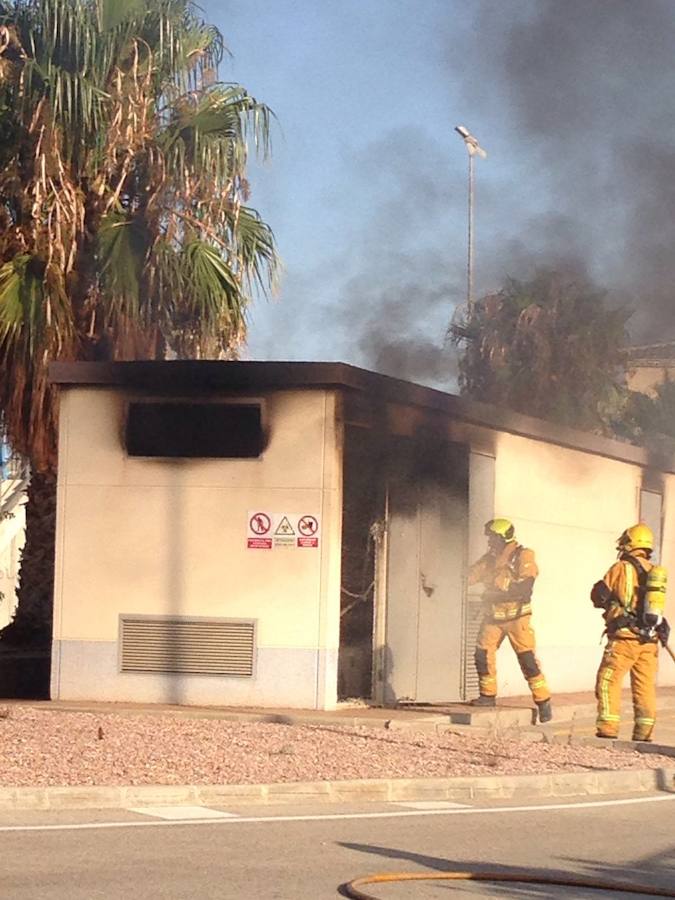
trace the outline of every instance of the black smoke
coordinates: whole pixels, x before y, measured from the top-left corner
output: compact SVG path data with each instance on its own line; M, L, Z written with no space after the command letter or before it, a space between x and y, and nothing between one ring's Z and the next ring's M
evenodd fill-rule
M454 189L447 172L451 155L432 132L410 132L392 129L380 139L344 159L344 179L339 190L322 198L324 215L351 222L347 232L339 235L326 260L314 272L288 272L284 287L284 296L279 306L279 326L273 338L282 352L270 343L266 351L272 359L314 339L322 345L321 357L342 360L391 375L449 389L454 388L457 364L455 349L446 339L449 323L466 290L466 185L460 174ZM453 245L449 237L454 222L459 224L459 240Z
M522 3L483 0L475 5L475 18L464 49L473 76L462 81L468 108L474 109L481 122L504 122L509 153L523 161L523 198L541 207L522 234L506 235L493 249L491 269L507 268L516 278L535 266L548 266L567 256L583 260L584 267L636 310L632 325L634 336L645 340L675 338L675 4L666 0L544 0ZM447 69L457 76L459 68L454 46L448 45ZM530 182L541 196L528 196Z
M322 223L349 221L346 231L334 227L323 259L314 271L288 272L276 329L265 352L273 358L312 344L322 348L311 355L348 361L391 374L453 389L456 369L455 349L443 341L448 325L466 293L466 154L452 126L465 123L488 149L488 159L476 161L476 296L497 290L507 276L527 280L539 269L559 268L570 274L580 273L608 291L609 302L636 310L629 324L634 342L675 339L675 0L475 0L438 3L429 53L438 53L435 83L418 85L439 98L437 119L420 127L411 110L411 128L391 128L368 146L344 154L339 170L327 173L327 191L315 204Z

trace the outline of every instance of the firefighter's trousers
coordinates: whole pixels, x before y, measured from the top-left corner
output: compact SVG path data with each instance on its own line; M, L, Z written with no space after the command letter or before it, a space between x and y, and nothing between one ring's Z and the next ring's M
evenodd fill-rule
M650 740L654 727L656 711L656 677L658 661L658 645L656 641L642 643L636 638L615 637L608 640L597 675L596 686L596 697L598 702L597 735L607 737L617 737L619 731L622 682L629 671L630 677L634 715L633 740Z
M540 702L550 699L550 692L535 653L535 635L531 625L531 615L525 615L517 618L496 623L492 618L486 617L481 626L476 645L475 662L479 680L480 694L486 696L497 696L497 679L496 652L506 637L517 655L521 670L527 682L535 702Z

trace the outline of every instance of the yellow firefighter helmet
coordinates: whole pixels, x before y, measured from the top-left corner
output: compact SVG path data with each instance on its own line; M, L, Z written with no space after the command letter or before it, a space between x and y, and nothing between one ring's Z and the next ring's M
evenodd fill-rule
M485 525L485 533L488 537L494 535L501 537L506 541L510 541L514 538L515 532L515 528L513 524L510 520L503 518L496 518L488 521Z
M654 546L653 532L645 523L640 523L626 529L621 535L617 542L618 551L629 552L633 550L642 549L652 551Z

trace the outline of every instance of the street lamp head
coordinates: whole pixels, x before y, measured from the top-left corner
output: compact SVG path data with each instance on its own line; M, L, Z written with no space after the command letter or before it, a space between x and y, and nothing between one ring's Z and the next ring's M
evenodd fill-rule
M477 139L470 133L466 127L462 125L457 125L454 129L463 139L470 157L477 155L484 159L487 157L487 153L479 144Z

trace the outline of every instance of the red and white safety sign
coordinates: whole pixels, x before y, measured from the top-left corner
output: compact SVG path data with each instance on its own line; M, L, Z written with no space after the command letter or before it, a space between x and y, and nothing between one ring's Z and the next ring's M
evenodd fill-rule
M318 515L310 514L254 510L248 512L247 531L247 549L278 549L317 548L319 544L320 521Z
M272 549L273 542L270 533L272 526L272 520L270 514L258 511L256 512L249 512L248 521L247 548L252 549Z
M318 547L318 541L319 523L317 517L310 515L302 515L298 521L298 530L299 534L297 543L298 547Z

